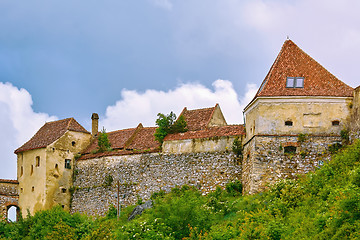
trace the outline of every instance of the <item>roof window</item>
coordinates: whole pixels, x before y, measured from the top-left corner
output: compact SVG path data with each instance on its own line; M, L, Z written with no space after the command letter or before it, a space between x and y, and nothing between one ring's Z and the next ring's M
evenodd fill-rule
M286 86L286 88L304 88L304 77L287 77Z

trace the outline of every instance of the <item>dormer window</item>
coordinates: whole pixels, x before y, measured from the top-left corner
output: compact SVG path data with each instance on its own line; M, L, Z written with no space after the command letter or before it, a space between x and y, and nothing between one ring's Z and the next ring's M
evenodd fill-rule
M286 88L304 88L304 78L302 77L287 77L286 86Z

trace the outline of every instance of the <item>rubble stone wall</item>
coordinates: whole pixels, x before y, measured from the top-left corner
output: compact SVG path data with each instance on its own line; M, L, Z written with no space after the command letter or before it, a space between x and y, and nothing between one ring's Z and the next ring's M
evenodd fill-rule
M119 156L112 156L78 161L75 170L75 176L71 206L71 212L75 212L86 213L92 215L104 215L111 205L117 206L117 190L119 181L119 190L121 206L135 204L138 198L145 200L149 200L152 194L161 190L168 191L177 186L188 185L195 186L204 194L216 189L217 186L223 187L229 182L236 180L241 180L241 166L238 160L232 152L217 152L215 153L164 154L162 153L155 153L131 155Z
M7 216L7 211L9 207L14 206L18 208L18 183L13 180L7 181L0 180L0 217L2 218L6 218Z
M299 141L298 136L255 136L245 145L244 152L244 158L242 162L243 172L242 177L243 189L243 193L247 194L251 194L263 191L270 185L281 179L290 178L294 179L298 176L314 170L330 159L330 155L328 151L329 146L337 143L341 143L341 137L335 136L306 136L304 141ZM289 146L296 147L296 153L285 153L285 148Z

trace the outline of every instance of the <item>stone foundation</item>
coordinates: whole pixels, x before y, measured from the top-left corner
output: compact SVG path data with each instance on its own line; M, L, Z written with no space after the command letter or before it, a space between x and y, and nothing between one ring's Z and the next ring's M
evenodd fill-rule
M330 157L328 150L329 145L336 143L341 143L341 138L337 136L306 136L304 141L298 142L298 136L255 136L244 146L243 172L242 176L243 190L244 194L252 194L263 191L270 185L281 179L290 178L295 178L299 175L302 175L311 171L322 165L324 161L328 161ZM285 153L287 147L296 147L295 153Z

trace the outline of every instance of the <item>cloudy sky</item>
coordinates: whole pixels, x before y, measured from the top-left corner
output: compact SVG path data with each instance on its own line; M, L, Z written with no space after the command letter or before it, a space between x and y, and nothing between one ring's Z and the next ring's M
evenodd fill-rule
M180 112L185 105L189 109L211 107L219 102L228 123L242 123L242 109L251 98L271 66L287 36L336 76L352 87L360 85L359 57L360 53L360 1L354 0L140 0L134 1L106 0L102 1L90 0L65 1L43 0L22 1L0 0L0 130L1 134L0 155L0 178L16 178L16 158L12 151L25 142L47 121L73 117L86 128L90 130L90 117L93 112L99 113L101 119L100 126L112 130L137 126L140 121L146 126L154 126L157 113Z

